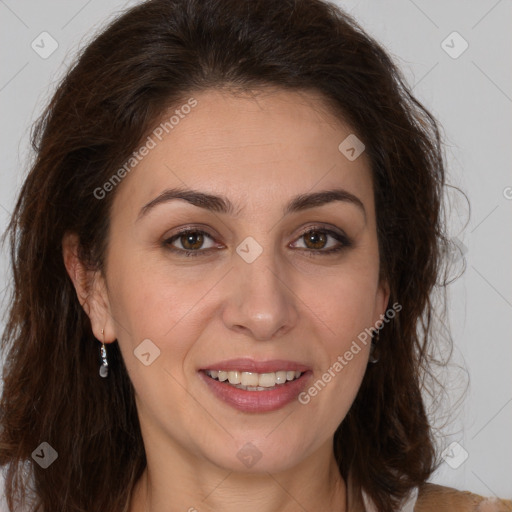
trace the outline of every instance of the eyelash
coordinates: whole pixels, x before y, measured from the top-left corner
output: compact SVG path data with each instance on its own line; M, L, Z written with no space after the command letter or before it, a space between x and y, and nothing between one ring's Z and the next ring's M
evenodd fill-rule
M352 242L346 235L318 226L309 226L298 236L297 240L312 232L325 234L331 236L341 244L337 247L328 249L328 250L300 248L300 250L304 251L309 255L315 255L319 254L324 255L328 255L342 251L342 250L352 246ZM177 239L184 235L191 234L200 234L213 240L213 237L208 233L200 229L189 228L185 228L163 242L163 245L170 251L181 256L188 257L203 256L208 254L211 248L204 250L192 250L178 249L172 246L172 243Z

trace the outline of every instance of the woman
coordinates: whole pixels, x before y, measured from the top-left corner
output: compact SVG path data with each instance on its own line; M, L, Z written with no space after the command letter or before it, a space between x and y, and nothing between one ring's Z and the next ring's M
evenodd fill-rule
M12 304L3 343L8 355L4 378L0 465L5 466L9 510L25 497L30 510L159 512L163 511L302 510L356 511L512 509L511 501L490 502L479 496L425 483L439 463L421 394L430 363L432 290L442 271L446 241L441 210L444 170L436 121L411 95L387 54L345 14L320 0L151 0L126 12L88 46L60 86L35 130L36 161L22 188L9 228L14 282Z

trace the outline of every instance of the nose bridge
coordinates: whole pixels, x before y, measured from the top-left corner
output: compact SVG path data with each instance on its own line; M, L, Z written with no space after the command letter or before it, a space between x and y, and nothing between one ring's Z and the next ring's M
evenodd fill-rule
M227 304L224 313L224 320L229 328L241 329L248 332L256 339L269 339L279 331L287 331L296 321L297 315L294 297L286 283L286 272L270 242L270 237L266 237L266 241L261 244L253 237L247 237L237 246L231 280L232 284Z

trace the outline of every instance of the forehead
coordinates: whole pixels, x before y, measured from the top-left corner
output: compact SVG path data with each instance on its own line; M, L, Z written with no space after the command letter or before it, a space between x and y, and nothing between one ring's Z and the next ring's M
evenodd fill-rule
M271 201L285 202L288 197L309 191L342 186L366 202L373 198L369 161L364 153L354 161L350 161L339 149L340 143L353 134L351 128L336 117L318 94L278 90L241 94L234 94L227 91L210 90L191 95L195 107L185 109L175 106L163 115L160 123L149 136L152 147L123 181L117 192L113 210L130 210L130 217L135 218L141 206L166 189L178 186L192 188L234 197L237 205L250 203L264 207Z

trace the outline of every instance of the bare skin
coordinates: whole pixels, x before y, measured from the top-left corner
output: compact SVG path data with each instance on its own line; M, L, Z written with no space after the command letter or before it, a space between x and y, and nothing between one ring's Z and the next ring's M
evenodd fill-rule
M76 239L71 235L63 241L64 259L82 305L89 316L95 336L107 344L117 340L136 393L136 402L149 467L134 489L130 512L231 512L319 510L347 510L347 486L336 465L332 448L333 433L349 411L367 368L369 342L307 405L294 400L278 410L260 413L238 411L213 394L197 371L220 360L247 357L261 361L277 359L304 363L311 368L308 387L321 378L364 329L375 325L388 306L389 285L379 280L379 260L373 192L369 162L365 154L350 162L337 147L352 131L331 114L316 96L277 90L252 96L212 90L193 95L198 103L116 188L111 218L111 229L104 275L86 270L76 256ZM225 197L234 205L233 212L213 212L179 199L162 202L139 217L141 208L164 191L178 186ZM284 206L295 196L342 188L363 203L336 200L283 215ZM161 354L147 367L132 352L147 338L159 348ZM249 264L235 249L249 236L263 249L260 255ZM236 456L249 442L262 456L251 468ZM165 244L182 226L205 230L207 236L190 240L179 236ZM324 230L344 233L351 243L346 246ZM312 243L304 233L307 227L318 236ZM185 249L204 254L185 257ZM341 246L342 251L326 254L329 249Z

